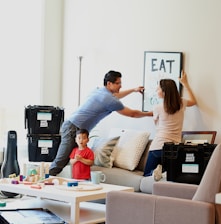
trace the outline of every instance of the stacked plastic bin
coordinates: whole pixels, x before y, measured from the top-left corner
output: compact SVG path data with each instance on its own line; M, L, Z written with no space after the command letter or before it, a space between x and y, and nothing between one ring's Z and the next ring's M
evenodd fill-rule
M36 162L52 162L56 156L59 145L61 140L60 131L60 127L64 120L64 109L59 107L49 106L42 106L36 105L32 106L30 105L25 108L25 127L28 131L27 137L28 141L28 153L29 161Z
M184 183L195 184L199 184L206 168L210 158L217 144L211 144L207 143L201 144L187 144L181 143L177 144L170 142L165 142L163 147L162 156L162 160L163 168L167 173L167 181L179 182Z

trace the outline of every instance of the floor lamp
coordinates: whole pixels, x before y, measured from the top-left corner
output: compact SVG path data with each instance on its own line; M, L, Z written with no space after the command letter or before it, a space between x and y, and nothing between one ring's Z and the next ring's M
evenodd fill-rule
M79 77L78 92L78 107L80 105L81 91L81 66L83 57L81 56L78 57L79 61Z

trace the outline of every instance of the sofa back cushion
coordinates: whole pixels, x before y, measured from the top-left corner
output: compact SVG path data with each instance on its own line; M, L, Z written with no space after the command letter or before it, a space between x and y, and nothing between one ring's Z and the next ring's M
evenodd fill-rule
M113 152L114 158L114 166L117 167L133 171L138 165L139 162L149 140L150 133L146 131L130 129L122 129L120 134L120 138L115 147ZM115 135L119 135L119 130L116 130Z
M109 168L112 168L113 164L113 160L111 155L114 148L118 141L120 137L118 135L117 137L107 138L99 138L95 139L91 148L94 152L95 156L94 163L94 165L101 166Z
M144 172L145 167L149 151L149 147L152 141L150 138L149 140L142 155L137 167L136 166L136 170L138 170Z

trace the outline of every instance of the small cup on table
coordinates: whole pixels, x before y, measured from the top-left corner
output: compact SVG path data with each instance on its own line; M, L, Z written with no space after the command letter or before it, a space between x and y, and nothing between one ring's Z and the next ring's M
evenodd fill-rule
M101 182L105 182L106 178L105 174L103 173L101 172L103 171L91 171L91 182L94 184L100 184Z

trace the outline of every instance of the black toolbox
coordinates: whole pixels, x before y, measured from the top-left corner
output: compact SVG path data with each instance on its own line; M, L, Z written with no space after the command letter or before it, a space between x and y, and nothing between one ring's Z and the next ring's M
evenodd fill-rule
M212 154L217 144L210 144L206 143L202 144L183 144L185 143L175 144L170 142L166 142L163 147L162 156L162 160L163 170L167 172L167 181L171 181L184 183L195 184L199 184L201 180L207 165Z
M64 119L64 109L59 107L50 106L46 106L34 105L32 106L30 105L25 108L25 126L28 130L28 134L59 134L61 124L63 123Z

